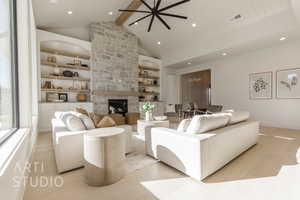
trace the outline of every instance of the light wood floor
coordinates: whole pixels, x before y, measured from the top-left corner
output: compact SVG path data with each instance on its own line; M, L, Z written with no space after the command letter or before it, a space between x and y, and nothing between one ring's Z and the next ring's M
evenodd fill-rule
M27 187L24 200L116 200L152 200L156 199L173 200L224 200L228 199L235 200L300 200L300 163L300 130L292 130L262 127L258 144L231 162L223 168L202 182L197 182L174 169L161 163L157 163L136 171L128 175L123 179L117 183L110 186L102 187L89 187L84 183L82 175L82 170L77 170L60 175L56 175L53 151L51 145L51 139L50 134L40 134L38 140L36 151L34 155L34 161L43 162L45 166L45 171L39 175L48 177L55 176L62 176L65 184L61 187Z

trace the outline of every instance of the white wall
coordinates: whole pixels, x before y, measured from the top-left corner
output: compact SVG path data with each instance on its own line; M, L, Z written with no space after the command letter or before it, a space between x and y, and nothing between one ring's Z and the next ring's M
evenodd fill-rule
M276 84L275 75L277 70L283 69L300 67L300 58L299 54L300 50L300 41L286 41L281 44L265 49L255 51L240 55L229 57L212 62L206 63L201 66L198 66L177 70L177 74L181 74L208 69L212 69L212 104L221 104L225 106L225 109L233 108L234 109L249 110L251 113L252 119L261 121L262 125L269 126L296 129L300 129L300 122L299 124L300 114L299 110L300 106L300 99L288 100L280 100L276 99ZM249 73L264 72L267 71L273 71L273 100L249 100Z
M81 40L90 41L89 28L90 27L71 27L67 28L46 28L41 30L43 30L55 33L62 35L71 37L76 38Z
M168 87L170 88L166 89L167 97L167 104L179 104L180 102L180 75L170 74L165 75L167 76L166 85L170 85L173 87Z

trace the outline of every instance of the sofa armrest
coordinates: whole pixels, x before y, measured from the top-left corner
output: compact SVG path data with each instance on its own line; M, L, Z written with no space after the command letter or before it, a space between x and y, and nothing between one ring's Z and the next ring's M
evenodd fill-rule
M155 158L160 160L169 165L193 177L201 177L201 141L208 137L204 135L202 136L194 137L194 136L171 129L165 128L152 128L150 133L146 134L146 142L147 154Z

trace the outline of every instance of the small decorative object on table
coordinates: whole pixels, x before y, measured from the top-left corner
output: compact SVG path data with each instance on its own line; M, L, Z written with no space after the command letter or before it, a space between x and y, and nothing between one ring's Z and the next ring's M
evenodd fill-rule
M80 57L76 57L75 59L74 57L73 64L76 65L80 66L82 63L80 59L78 58Z
M68 102L68 94L66 93L60 93L58 94L59 96L59 100L64 102Z
M57 61L55 56L48 56L47 58L47 62L52 63L56 63L56 61Z
M51 81L45 81L42 87L44 89L51 89L52 88L52 84Z
M56 93L46 93L46 101L49 102L61 102L59 99L59 95Z
M146 119L146 121L151 121L152 119L152 112L155 107L155 106L154 104L150 102L146 102L143 106L143 110L145 111Z
M155 115L154 120L159 121L163 121L167 120L167 116L156 116Z
M73 75L73 72L66 70L67 71L63 71L63 76L66 77L73 77L74 73Z
M77 94L77 101L82 102L86 102L87 100L87 95L82 93L78 93L80 94Z
M79 77L79 73L78 72L74 72L73 75L75 77Z

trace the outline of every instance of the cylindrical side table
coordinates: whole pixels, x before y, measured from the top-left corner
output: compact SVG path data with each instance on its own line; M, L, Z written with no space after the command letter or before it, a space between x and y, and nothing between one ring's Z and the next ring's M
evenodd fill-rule
M84 173L85 179L87 184L93 186L100 186L112 184L123 178L125 171L125 131L121 128L117 128L111 127L109 128L102 128L91 130L84 134L84 160L85 166Z

